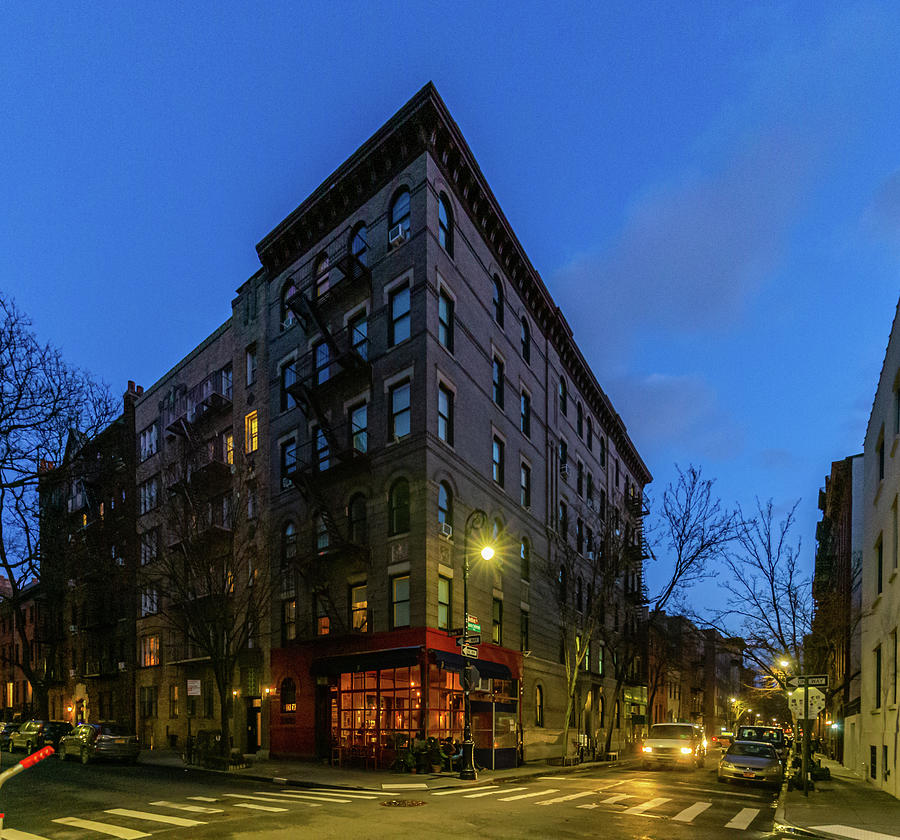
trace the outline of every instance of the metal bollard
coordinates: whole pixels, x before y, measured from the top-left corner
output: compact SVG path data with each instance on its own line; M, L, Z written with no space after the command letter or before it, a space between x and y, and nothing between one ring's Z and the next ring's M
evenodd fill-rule
M19 762L6 770L0 773L0 788L7 781L14 776L33 766L35 764L54 754L55 750L52 746L46 746L23 759ZM0 812L0 838L2 836L4 812Z

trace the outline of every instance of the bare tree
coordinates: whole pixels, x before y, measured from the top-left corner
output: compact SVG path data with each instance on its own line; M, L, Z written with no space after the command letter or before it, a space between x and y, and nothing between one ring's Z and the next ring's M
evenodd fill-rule
M556 588L562 638L561 658L566 669L567 709L564 727L564 755L568 755L568 729L585 657L593 643L601 645L605 654L604 670L614 685L612 700L619 703L625 683L643 681L647 676L648 634L668 605L692 584L706 576L708 563L722 555L737 533L735 513L723 509L719 500L712 495L713 481L703 478L701 469L691 466L666 487L652 527L645 537L642 522L649 511L637 492L624 499L625 509L590 519L597 536L586 552L582 552L578 534L574 550L560 527L556 554L548 569ZM644 560L656 562L659 554L669 569L660 591L648 597L644 581ZM607 717L603 752L609 752L617 715L611 712Z
M49 684L46 651L33 650L26 631L25 608L35 595L35 585L42 581L40 526L41 522L41 495L38 483L64 460L67 440L73 431L88 438L97 434L116 416L117 407L106 386L82 371L66 363L58 349L37 339L29 319L18 310L12 299L0 292L0 572L6 580L5 598L18 637L19 662L7 663L19 667L32 687L36 711L43 716L47 713ZM53 603L53 593L46 592L46 603ZM51 645L51 637L40 640Z
M267 547L266 528L246 465L232 466L233 453L214 451L220 442L211 442L203 447L181 446L178 457L166 466L167 493L160 506L160 521L166 537L157 561L145 567L142 583L145 598L150 598L174 642L173 658L208 660L220 700L220 743L223 754L228 749L232 708L232 688L235 672L246 657L249 661L259 646L263 624L267 619L274 587L263 554Z

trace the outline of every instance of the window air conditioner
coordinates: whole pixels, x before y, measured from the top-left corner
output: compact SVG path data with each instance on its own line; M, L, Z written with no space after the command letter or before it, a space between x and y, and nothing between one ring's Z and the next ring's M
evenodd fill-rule
M595 555L594 551L590 550L586 553L587 558L589 561L593 561L595 559Z
M281 485L282 489L288 489L292 487L292 482L290 478L286 477L282 477L281 481Z
M565 463L564 463L560 465L560 472L562 476L567 477L568 475L569 469L567 464Z
M407 233L402 223L400 223L391 228L389 232L389 244L392 248L407 240Z
M69 632L74 635L77 631L77 625L73 624L69 626Z
M452 538L453 530L452 525L446 522L442 522L440 525L440 531L441 535L448 538Z

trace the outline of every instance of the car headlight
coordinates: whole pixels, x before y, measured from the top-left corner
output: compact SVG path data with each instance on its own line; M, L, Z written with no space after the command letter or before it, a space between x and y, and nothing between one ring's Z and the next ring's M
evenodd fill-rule
M719 764L722 769L731 770L735 769L735 764L734 766L731 762L723 761Z
M642 746L642 751L646 753L652 753L653 749L651 746Z
M693 752L692 748L688 747L681 747L679 751L683 754L690 754Z

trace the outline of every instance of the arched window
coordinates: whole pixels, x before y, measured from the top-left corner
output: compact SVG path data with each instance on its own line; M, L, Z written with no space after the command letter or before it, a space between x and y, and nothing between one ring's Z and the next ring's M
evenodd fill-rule
M500 518L498 517L493 519L492 523L491 540L491 544L494 548L496 553L498 544L503 528L503 524Z
M561 603L565 603L567 596L567 574L564 566L560 566L558 574L558 598Z
M579 576L576 581L575 599L576 603L576 608L578 612L582 612L584 607L583 596L583 582L581 577Z
M410 527L410 497L409 484L406 479L400 478L392 486L389 493L389 535L395 535L408 532Z
M347 510L348 522L348 536L351 543L358 545L364 545L367 541L367 515L366 498L361 492L352 496L349 502Z
M410 228L410 190L403 188L395 197L392 203L390 213L390 222L389 229L392 230L399 225L404 239L408 237Z
M501 327L503 326L504 305L502 285L499 276L495 274L493 278L493 297L492 301L493 311L493 316L496 323Z
M330 283L330 260L327 254L323 253L317 257L314 268L315 298L321 297L328 291Z
M520 573L521 579L526 581L530 580L530 559L531 549L528 539L523 537L520 546Z
M280 707L281 713L291 713L296 712L297 707L296 702L296 686L293 678L286 678L281 682L280 689Z
M367 266L367 252L368 248L367 243L367 227L365 222L359 222L353 229L350 241L350 252L363 266Z
M601 730L605 729L605 708L604 699L602 695L598 695L598 702L599 726ZM602 656L602 647L601 649L601 658Z
M521 354L524 361L530 364L530 351L531 345L530 328L527 319L523 316L521 320Z
M296 316L292 309L288 306L288 302L292 296L296 294L297 288L292 278L283 286L281 297L280 316L281 330L285 330L292 326L296 323Z
M438 521L441 525L446 524L452 528L453 510L453 501L452 492L446 482L439 483L438 498Z
M452 210L447 196L442 192L439 197L438 202L438 237L439 243L449 255L453 256L453 239Z
M282 564L285 566L292 564L296 557L296 528L293 521L288 521L284 526L282 532Z
M562 377L560 377L559 384L559 402L560 410L563 415L567 415L567 395L568 397L566 380Z
M587 447L589 451L592 451L593 445L593 428L592 419L589 415L587 418Z
M584 416L582 404L578 401L576 408L576 431L580 439L583 435Z
M605 467L606 463L606 444L605 439L601 436L599 439L599 445L600 449L599 458L601 466Z
M329 548L330 538L325 518L321 513L317 513L314 519L315 535L315 541L316 551L320 553L324 552Z
M535 726L540 727L544 727L544 702L543 687L539 684L535 686Z

